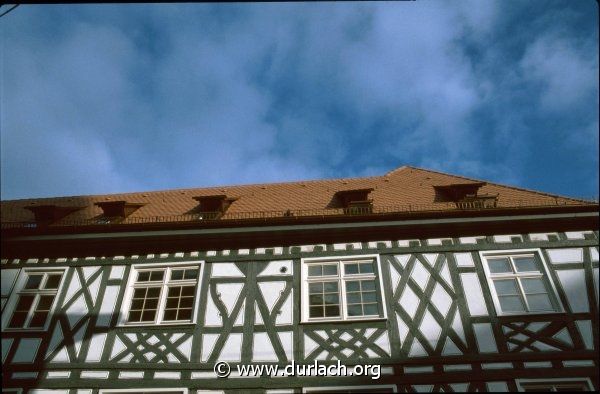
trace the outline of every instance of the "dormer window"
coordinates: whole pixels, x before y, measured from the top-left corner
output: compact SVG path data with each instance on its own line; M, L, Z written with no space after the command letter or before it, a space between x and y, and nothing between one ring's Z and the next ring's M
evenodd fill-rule
M122 201L108 201L95 203L94 205L99 206L103 210L103 214L97 218L96 224L103 224L116 223L121 221L129 216L138 209L145 205L145 203L133 203L120 200Z
M24 208L34 212L36 225L41 225L39 224L47 225L57 221L78 210L82 209L82 207L71 207L52 205L41 205L37 206L32 206Z
M202 196L192 197L200 203L196 210L199 215L199 219L217 219L223 215L227 210L232 203L238 199L233 197L228 197L222 194L223 195L216 195Z
M351 214L367 214L372 213L372 199L369 199L369 193L375 189L369 188L365 189L358 189L339 191L334 196L337 201L338 207L344 208L344 213Z
M473 209L492 208L496 207L497 203L498 194L483 194L479 193L479 189L487 183L484 182L471 182L473 183L454 184L439 186L434 186L436 193L436 201L454 202L459 209Z

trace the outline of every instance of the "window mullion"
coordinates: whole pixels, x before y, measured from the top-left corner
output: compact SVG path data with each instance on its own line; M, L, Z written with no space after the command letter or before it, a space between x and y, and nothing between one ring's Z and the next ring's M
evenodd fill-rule
M161 288L159 297L159 301L157 307L157 315L155 320L156 324L161 324L163 320L164 316L164 308L166 303L166 299L168 292L168 279L171 274L171 268L167 266L164 271L163 280L161 284Z
M34 299L27 315L26 319L23 324L23 328L29 328L29 325L31 322L33 315L34 314L40 299L40 295L35 293L34 298Z
M521 278L520 277L516 277L519 288L520 293L521 291L521 296L525 304L525 305L527 312L530 312L531 310L525 293L521 282Z

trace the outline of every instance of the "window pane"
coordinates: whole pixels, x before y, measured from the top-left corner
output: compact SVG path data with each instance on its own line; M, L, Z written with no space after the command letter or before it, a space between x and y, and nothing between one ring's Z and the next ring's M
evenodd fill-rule
M360 263L360 273L373 273L373 265L370 261L369 263Z
M520 297L521 296L499 296L499 300L501 307L502 311L507 312L520 312L525 311L525 309Z
M155 319L156 314L156 310L152 310L148 311L144 311L142 314L142 321L154 321Z
M144 301L143 299L133 299L132 302L131 309L134 310L138 310L142 309Z
M361 287L363 291L371 291L375 290L375 281L373 280L365 280L361 281Z
M144 309L156 309L158 306L158 299L156 298L147 298L145 303L144 305Z
M326 294L324 297L324 303L327 304L339 304L339 298L338 294Z
M46 319L48 315L48 311L43 311L41 312L37 312L33 314L32 319L29 324L29 327L34 328L36 328L43 327L46 321Z
M190 296L193 297L195 288L194 286L182 286L181 289L181 296L186 297Z
M27 281L24 288L27 289L38 289L42 280L43 276L43 274L29 274L28 277Z
M185 270L184 279L188 280L197 278L198 270L196 269L187 269Z
M177 308L179 304L179 298L167 298L166 308Z
M328 293L329 292L338 292L338 282L324 282L323 284L324 288L324 292Z
M182 298L181 298L179 306L181 308L192 308L194 299L193 297L184 297Z
M362 308L360 304L356 305L348 305L348 315L351 316L361 316L362 314Z
M164 320L176 320L177 314L177 310L175 309L166 309L164 315Z
M30 295L21 295L15 309L17 311L23 311L28 312L32 304L35 297L36 296Z
M152 288L148 288L147 297L158 298L160 294L160 287L156 287Z
M521 283L526 294L527 293L546 293L547 291L543 281L541 278L523 278L525 279L521 279Z
M139 322L141 319L141 311L131 311L128 318L128 322Z
M322 305L323 303L323 299L322 295L310 295L309 298L309 305Z
M192 316L192 309L180 309L178 313L177 320L191 320Z
M49 311L51 306L54 299L54 296L49 296L45 295L47 296L41 296L39 301L36 307L36 311Z
M151 271L150 278L151 281L162 281L164 276L164 270L157 270L155 271Z
M344 264L344 270L345 274L358 274L359 272L358 264Z
M179 286L175 286L173 287L169 287L168 292L168 297L179 297L181 294L181 287Z
M309 265L308 268L308 276L322 276L322 266L320 265Z
M324 265L323 268L323 275L336 275L338 274L337 265L333 265L329 264L331 265Z
M367 315L379 315L379 311L378 304L365 304L364 307L364 314Z
M497 292L498 296L505 295L518 295L519 293L517 285L515 279L511 279L507 280L494 280L493 282Z
M62 275L60 274L52 274L50 275L49 275L45 285L43 289L58 289Z
M149 280L150 276L150 272L146 271L144 271L138 273L138 282L144 282Z
M488 261L489 268L491 273L512 273L512 269L509 262L508 258L489 258Z
M362 294L363 300L363 302L377 302L376 295L376 293L374 292L366 292Z
M136 288L138 289L134 289L133 299L134 298L138 298L136 299L143 298L144 298L146 293L146 289L144 288Z
M339 310L339 306L335 305L337 306L326 306L325 309L325 316L328 317L340 316Z
M540 271L533 256L529 256L525 257L517 257L513 258L517 271L518 272L540 272Z
M361 303L361 300L360 293L347 293L347 300L348 304L354 304Z
M314 293L322 293L323 291L323 284L322 282L319 282L315 283L310 283L309 286L309 293L313 294Z
M182 270L172 270L171 273L171 280L182 280L184 275L184 271Z
M323 317L324 315L324 308L321 306L317 306L315 307L310 307L309 310L309 316L312 317Z
M14 328L18 328L23 327L27 316L28 312L22 312L18 311L13 314L13 315L9 324L9 327Z
M554 309L547 294L536 294L534 295L527 295L527 300L531 311L554 311Z
M350 292L355 291L360 291L360 282L358 281L347 281L346 284L346 291Z

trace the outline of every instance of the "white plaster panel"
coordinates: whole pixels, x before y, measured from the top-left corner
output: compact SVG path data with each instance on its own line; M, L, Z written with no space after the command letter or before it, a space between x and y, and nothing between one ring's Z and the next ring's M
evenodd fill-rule
M492 329L491 324L487 323L480 323L476 324L473 324L473 327L479 350L482 353L497 353L497 349Z
M583 269L576 269L574 270L557 270L557 274L561 283L561 285L567 297L572 313L588 312L589 308L585 280L585 273Z
M285 300L276 316L275 323L277 325L285 325L292 324L293 314L293 309L292 305L293 301L293 290L292 290L286 300Z
M278 261L270 261L263 271L258 275L259 277L266 276L287 276L293 274L293 260L280 260Z
M254 333L253 355L252 361L277 361L278 359L273 346L269 337L266 332L261 332L259 333Z
M488 314L480 282L476 273L462 273L460 275L468 308L471 316L487 316Z
M419 304L419 299L412 289L408 286L406 286L402 295L399 301L399 303L406 311L412 318L414 318L417 308Z
M86 362L100 362L101 358L104 348L107 335L106 333L102 333L98 334L94 334L91 339L89 348L88 352L86 356Z
M430 274L420 261L416 260L410 275L417 285L423 290L424 290L427 285L428 279L429 281Z
M112 266L111 269L109 277L109 279L122 279L124 274L125 268L125 266Z
M564 249L547 249L548 255L552 263L557 264L579 262L583 261L583 248L566 248Z
M19 272L19 269L7 269L1 271L1 296L7 296L10 294L16 278Z
M205 313L205 326L222 326L223 323L222 318L213 300L210 290L207 295L207 301Z
M444 316L446 316L449 310L452 303L452 299L450 296L439 283L436 283L434 290L432 294L431 301L438 311Z
M499 243L511 243L512 241L512 237L517 237L521 239L521 236L516 234L510 234L506 235L497 235L493 236L494 242Z
M244 285L243 283L220 283L216 285L217 292L220 296L220 298L227 310L228 316L232 314L234 307L240 295L242 289Z
M234 263L212 263L212 268L211 277L244 277L244 275L238 268Z
M288 361L293 359L293 332L289 331L290 332L279 332L277 333L281 344L286 355Z
M259 282L258 284L267 306L271 313L275 304L283 292L286 286L286 282L278 282Z
M241 357L242 333L231 333L228 337L218 358L221 361L240 361Z
M67 309L66 313L71 329L84 317L89 313L83 294L80 294L72 305Z
M420 324L419 329L431 346L432 348L436 347L439 336L442 330L440 326L435 319L427 309Z
M119 292L120 286L116 285L112 285L106 287L99 314L97 321L97 326L102 327L108 327L112 318L113 313L116 306L116 303Z
M2 361L4 364L7 355L12 345L13 339L14 338L2 338L1 342L2 354Z
M486 384L489 392L509 392L508 387L506 382L502 381L499 381L495 382L487 382Z
M593 350L593 340L592 325L590 320L581 320L576 322L577 327L581 335L586 348L586 349Z
M454 253L455 261L456 259L457 266L462 267L473 267L474 265L473 259L471 253L466 252L468 253Z
M35 359L39 346L42 340L38 338L21 338L14 356L11 362L18 363L32 363Z
M202 344L202 361L207 361L210 357L210 356L213 351L214 346L219 336L219 334L203 334L202 339L203 337Z

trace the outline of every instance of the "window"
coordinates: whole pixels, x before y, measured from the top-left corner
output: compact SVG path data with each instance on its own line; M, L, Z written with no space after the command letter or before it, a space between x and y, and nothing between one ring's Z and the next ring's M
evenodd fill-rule
M484 268L493 297L496 308L499 315L516 314L561 312L562 309L554 288L549 278L545 264L537 251L526 251L512 252L499 253L482 253Z
M307 387L303 388L303 393L325 393L338 394L345 393L343 394L364 393L396 393L397 391L395 385L372 385L368 386L348 386L326 387Z
M556 392L587 391L591 391L592 389L589 379L573 378L564 378L562 379L548 379L542 380L520 379L516 380L520 391L531 392Z
M187 394L189 390L185 389L158 388L146 388L144 389L102 389L98 392L101 394L161 394Z
M132 267L129 290L126 304L128 308L123 319L123 324L167 324L192 323L194 318L194 308L197 291L200 266L186 264L158 267L150 265Z
M64 273L64 269L48 270L27 269L23 271L19 277L15 286L16 291L9 300L7 310L5 315L3 315L2 322L3 327L7 329L23 329L42 330L46 329L49 322L51 313L56 303L57 295L63 281Z
M381 293L380 266L377 256L360 256L355 258L341 259L307 259L302 261L303 285L302 289L303 309L303 322L316 321L357 320L366 319L385 318L385 309Z

